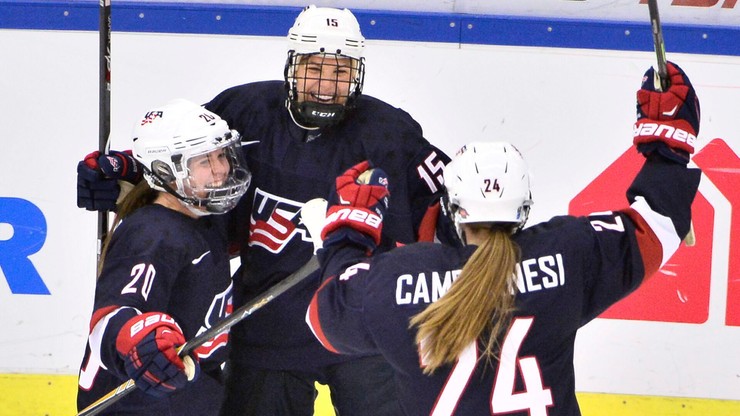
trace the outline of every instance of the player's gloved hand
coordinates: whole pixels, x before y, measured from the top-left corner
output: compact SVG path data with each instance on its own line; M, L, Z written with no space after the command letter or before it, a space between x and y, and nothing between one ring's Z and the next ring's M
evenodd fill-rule
M98 150L86 155L83 160L78 163L77 192L77 203L78 207L93 211L115 211L117 201L120 191L118 180L123 180L135 184L142 180L142 167L138 164L129 151L122 152L112 151L108 154L101 154Z
M381 168L371 168L369 161L364 161L350 168L336 179L336 192L330 195L325 225L321 235L325 247L342 240L349 240L372 249L380 243L382 228L382 219L387 210L389 201L388 180L387 174ZM351 230L360 231L359 235Z
M700 105L694 89L685 73L675 64L667 62L669 87L666 92L656 91L654 83L654 69L650 68L644 75L641 89L637 93L637 121L634 126L634 142L638 151L646 156L656 152L670 160L685 164L689 162L690 154L694 154L694 148L700 125Z
M173 318L164 313L152 312L136 316L125 323L118 335L116 341L116 348L125 365L126 372L130 378L134 380L137 387L145 392L154 396L161 397L185 386L188 382L197 378L200 370L199 363L187 355L183 360L179 357L176 348L185 343L184 335Z

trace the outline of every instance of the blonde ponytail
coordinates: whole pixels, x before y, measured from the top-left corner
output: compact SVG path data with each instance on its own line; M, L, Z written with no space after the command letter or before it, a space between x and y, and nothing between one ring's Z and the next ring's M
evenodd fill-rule
M159 194L159 192L151 188L146 180L142 180L124 195L122 200L117 204L116 215L110 229L107 233L103 243L97 269L97 276L99 277L101 273L112 235L117 225L125 218L141 207L152 204Z
M411 319L409 326L419 328L415 340L421 347L421 352L425 365L424 372L429 375L442 365L454 363L460 354L471 342L475 342L484 333L488 334L488 339L484 341L485 349L483 355L489 360L493 358L498 347L498 336L508 325L514 310L515 288L515 268L519 255L518 248L510 236L510 230L499 228L488 230L487 238L476 250L464 266L461 273L444 296Z

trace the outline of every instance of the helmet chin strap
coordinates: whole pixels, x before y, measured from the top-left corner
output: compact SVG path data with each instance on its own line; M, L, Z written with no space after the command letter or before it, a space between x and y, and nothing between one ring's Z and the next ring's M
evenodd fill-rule
M450 211L452 218L453 224L457 235L462 245L468 245L467 238L463 225L460 221L460 218L458 213L458 209L454 208L455 207L450 207Z
M461 225L458 229L458 236L463 245L467 246L468 245L467 238L465 231Z
M169 185L165 185L164 188L167 193L177 198L178 202L184 206L190 212L199 217L210 215L213 213L205 209L198 209L205 206L205 202L191 198L184 197L175 192Z
M198 209L193 205L185 202L184 200L180 199L179 201L191 212L197 216L200 217L205 216L213 214L212 213L206 210Z
M203 207L204 203L196 199L184 197L178 193L161 177L144 166L144 172L151 180L154 189L166 192L174 197L192 213L198 216L204 216L212 214L210 211L197 209L199 207Z
M285 105L293 122L299 127L305 130L319 130L319 127L310 127L303 124L297 120L293 112L292 106L290 104L289 100L286 100Z

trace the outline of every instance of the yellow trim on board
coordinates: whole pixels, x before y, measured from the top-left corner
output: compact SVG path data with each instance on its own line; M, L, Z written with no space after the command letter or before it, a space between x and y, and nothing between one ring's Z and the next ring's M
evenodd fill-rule
M601 393L577 393L578 399L583 416L620 416L624 415L635 416L740 416L740 401L690 398L609 394Z
M75 398L77 385L75 376L63 375L0 374L0 413L5 416L71 416L76 414ZM577 393L583 416L740 416L740 401L629 395L623 395L592 393ZM334 416L326 386L317 385L320 394L315 407L315 416Z
M2 415L15 416L71 416L76 414L76 398L77 380L76 376L60 375L11 374L0 374L0 407Z

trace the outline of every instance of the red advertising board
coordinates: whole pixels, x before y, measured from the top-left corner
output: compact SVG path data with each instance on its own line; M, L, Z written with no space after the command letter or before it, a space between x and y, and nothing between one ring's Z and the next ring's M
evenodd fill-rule
M728 267L725 273L715 273L726 278L727 292L725 324L729 326L740 326L740 221L740 213L736 209L728 219L715 217L715 209L705 196L699 191L692 206L693 225L696 236L696 244L690 247L682 244L668 262L634 293L616 304L602 314L601 318L702 324L709 317L709 309L713 256L727 251L714 249L714 226L729 227L730 234ZM642 164L642 156L631 148L625 152L570 201L569 210L570 215L586 215L592 212L623 208L627 205L625 192ZM732 206L740 199L740 159L722 139L714 139L693 156L693 161L703 172L702 181L709 180Z

